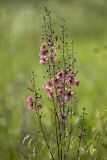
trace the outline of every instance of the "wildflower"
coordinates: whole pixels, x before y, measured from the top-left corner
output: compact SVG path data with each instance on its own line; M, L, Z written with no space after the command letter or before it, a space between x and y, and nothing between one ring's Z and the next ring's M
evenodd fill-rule
M46 82L46 84L44 86L44 88L48 96L48 98L51 98L52 96L52 90L53 90L52 86L52 82L50 81Z
M74 94L72 90L70 90L66 92L66 94L65 99L68 100L73 97L73 93Z
M40 58L40 63L42 64L46 64L46 56L44 56Z
M47 56L46 44L44 42L42 45L41 43L40 52L40 63L42 64L46 64Z
M62 71L64 70L60 71L57 75L60 80L62 80L64 77L64 71Z
M47 84L44 85L44 88L47 92L49 92L47 91L52 92L52 83L53 82L49 81L45 83Z
M31 96L30 95L27 99L28 107L30 110L33 110L34 108L33 100Z
M45 49L41 49L43 50L40 50L40 56L46 56L47 55L47 51Z
M71 85L75 85L75 76L73 74L69 77L69 81Z
M60 83L61 85L61 81L58 75L55 75L54 78L54 83L58 86Z

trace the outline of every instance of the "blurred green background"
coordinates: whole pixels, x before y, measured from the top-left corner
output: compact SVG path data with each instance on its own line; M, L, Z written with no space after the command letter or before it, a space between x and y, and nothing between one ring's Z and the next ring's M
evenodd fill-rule
M42 17L44 13L43 10L44 6L47 6L52 12L53 17L57 25L56 26L60 24L61 17L65 18L69 32L69 40L75 40L75 49L78 53L76 54L77 60L77 68L79 71L79 76L81 84L78 91L77 95L78 103L78 108L81 112L82 107L86 107L89 117L91 117L97 112L106 110L107 104L107 0L24 0L9 0L5 1L0 0L0 160L16 160L23 159L18 151L22 142L23 138L32 131L32 126L34 125L32 121L32 114L28 110L26 104L26 98L28 94L28 81L29 75L33 69L38 76L38 82L42 85L42 79L44 71L42 66L39 63L39 49L41 41L42 31Z

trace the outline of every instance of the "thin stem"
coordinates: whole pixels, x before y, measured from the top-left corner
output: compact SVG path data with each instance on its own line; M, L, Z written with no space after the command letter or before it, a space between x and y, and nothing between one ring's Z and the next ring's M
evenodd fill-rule
M49 144L46 136L43 128L40 115L39 116L36 110L36 114L38 118L40 127L41 129L41 131L43 135L45 141L48 149L53 160L55 160L54 156L50 148L50 145Z
M69 137L67 149L67 155L68 157L69 147L70 149L70 144L72 133L72 124L70 124L71 126L70 125ZM71 121L72 119L72 108L71 110ZM72 100L71 103L72 105ZM68 112L69 114L69 111Z
M59 129L60 127L60 126L58 114L56 108L54 98L54 94L53 97L53 103L54 109L55 121L55 125L56 139L58 151L58 159L60 159L59 145L59 139L58 135L57 122L58 120ZM53 32L52 34L52 26L50 13L49 10L48 12L46 8L46 12L49 19L49 23L50 35L49 37L51 42L50 50L51 50L50 52L52 53L52 43L53 43L52 36ZM53 74L55 75L54 63L52 60ZM54 86L56 94L57 96L57 91L55 85Z
M72 41L72 68L74 73L74 69L75 65L74 67L75 62L74 51L74 41Z
M53 160L55 160L55 159L52 152L48 143L47 138L44 131L41 120L41 115L39 115L39 110L36 108L37 104L37 100L35 96L37 92L36 93L36 88L35 81L34 72L32 72L32 79L31 80L32 84L31 84L34 90L33 89L34 97L35 100L34 103L36 109L35 112L36 110L37 119L38 119L41 130L42 133L45 141L48 149L49 149L50 154Z
M63 18L62 20L62 24L63 22L62 27L62 54L64 66L65 71L66 69L65 56L65 26ZM64 98L65 96L65 73L64 75ZM65 106L64 102L65 102L63 98L63 111L65 114L65 107L64 104Z
M72 131L72 127L71 126L69 134L70 136L69 137L67 149L67 155L68 157L69 147L70 149L70 144L72 132L70 131Z
M62 27L61 25L62 29L62 54L64 66L64 71L66 71L66 67L65 58L65 26L64 22L65 24L64 19L62 19ZM66 143L66 138L65 140L66 134L65 136L66 133L65 132L66 124L65 123L61 125L63 125L63 131L64 131L63 135L64 141L64 160L66 160L66 149L65 147ZM65 72L64 74L64 92L63 105L63 113L65 113Z

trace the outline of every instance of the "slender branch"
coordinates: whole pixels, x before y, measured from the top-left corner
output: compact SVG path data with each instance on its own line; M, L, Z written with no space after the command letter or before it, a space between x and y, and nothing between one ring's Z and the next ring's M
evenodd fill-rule
M34 90L33 89L34 97L34 101L35 99L34 104L36 110L35 111L36 111L37 119L38 119L41 130L42 133L45 141L48 149L49 149L50 154L53 160L55 160L55 159L51 150L46 136L42 125L41 119L41 115L39 114L39 110L36 108L37 104L37 100L35 96L37 92L36 89L35 81L34 72L32 72L32 81L31 79L32 84L31 84ZM34 112L34 113L35 113L36 112Z
M58 150L58 160L60 158L59 145L59 139L57 131L57 121L58 119L59 130L60 128L60 124L58 115L55 104L54 99L53 97L54 110L55 116L56 132L56 138ZM50 29L51 33L50 38L51 36L51 43L52 41L52 34L51 21L51 17L49 17L50 25ZM54 76L55 74L54 61L52 61L53 72ZM57 97L57 92L55 84L54 83L55 93ZM51 54L52 52L52 44L51 46ZM57 118L57 119L56 120L56 118Z
M62 27L61 25L62 29L62 54L64 66L64 70L66 70L65 56L65 26L64 22L65 24L64 19L62 19ZM63 134L64 138L63 136L64 140L64 160L66 160L66 151L65 144L66 146L66 141L65 136L66 138L65 132L66 124L65 123L61 125L63 125L63 129L64 133ZM64 92L63 105L63 113L65 113L65 73L64 75Z
M68 154L70 146L71 139L72 133L72 126L70 126L69 137L67 149L67 157L68 155ZM71 121L72 119L72 109L71 111ZM72 100L71 103L72 105ZM68 112L69 112L69 111L68 110ZM72 124L71 123L71 125L72 125Z
M39 123L41 130L42 133L45 141L48 149L53 160L55 160L54 156L50 148L50 146L47 139L46 135L43 128L41 120L41 116L39 115L38 114L36 110L36 114L38 118Z
M75 62L74 51L74 41L72 41L72 68L74 73L74 69L75 65L74 67Z
M55 127L56 137L56 141L58 149L58 159L60 159L59 145L59 139L58 134L57 121L58 121L59 128L60 128L60 124L58 114L56 108L54 98L54 94L52 98L53 100L54 111L55 119ZM53 32L52 34L52 26L50 13L47 9L46 7L45 10L49 19L49 23L50 35L49 37L51 42L50 49L51 51L50 52L52 53L52 42L53 44L52 36ZM54 62L52 61L53 74L55 75ZM54 86L56 94L57 96L57 93L55 85Z

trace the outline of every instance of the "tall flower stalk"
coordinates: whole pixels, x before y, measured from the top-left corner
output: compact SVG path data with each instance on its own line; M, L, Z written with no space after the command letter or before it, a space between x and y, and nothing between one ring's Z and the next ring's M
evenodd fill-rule
M75 87L79 87L80 81L76 78L77 76L78 71L75 70L75 59L73 45L73 41L71 47L69 47L67 40L67 33L66 28L65 21L62 17L61 23L61 27L60 32L56 33L55 34L54 25L55 25L52 18L51 17L51 13L45 6L45 14L43 17L43 33L42 42L40 46L40 64L41 64L46 67L46 71L47 75L44 76L48 79L45 83L43 87L48 99L52 102L51 113L53 117L52 123L53 133L54 136L51 137L51 144L53 143L53 145L51 145L49 140L45 132L42 121L43 119L43 111L41 108L44 106L41 102L42 97L39 93L39 89L37 89L37 86L34 73L33 71L31 77L31 82L29 90L31 91L32 95L29 96L27 100L28 104L28 106L33 112L36 116L37 117L41 132L45 141L45 142L50 154L50 159L55 160L67 160L69 156L70 147L73 128L72 125L72 118L74 114L73 107L74 103L76 102L75 93Z

